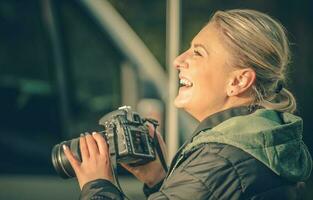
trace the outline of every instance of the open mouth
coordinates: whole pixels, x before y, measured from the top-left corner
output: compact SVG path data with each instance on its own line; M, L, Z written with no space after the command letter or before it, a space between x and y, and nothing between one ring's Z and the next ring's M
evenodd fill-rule
M179 81L179 86L182 87L192 87L193 85L194 84L190 81L184 78L181 78Z

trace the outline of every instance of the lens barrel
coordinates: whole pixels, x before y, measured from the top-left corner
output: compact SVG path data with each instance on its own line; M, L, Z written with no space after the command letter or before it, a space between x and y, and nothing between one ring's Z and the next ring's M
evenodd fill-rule
M51 155L53 165L56 171L61 177L65 179L69 178L76 177L76 175L69 161L66 157L63 150L63 144L65 144L72 152L76 158L80 161L81 161L81 156L79 146L79 138L75 138L73 139L68 141L64 141L59 144L57 144L53 147Z

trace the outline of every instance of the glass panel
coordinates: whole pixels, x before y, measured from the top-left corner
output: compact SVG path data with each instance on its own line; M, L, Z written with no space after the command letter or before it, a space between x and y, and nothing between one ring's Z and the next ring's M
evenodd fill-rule
M42 21L40 6L38 1L0 1L0 23L1 28L0 35L0 106L1 113L0 120L0 151L5 155L0 163L0 169L1 173L21 172L40 173L51 171L49 168L50 162L50 146L57 141L60 131L60 124L58 120L58 107L55 92L52 86L51 75L51 60L48 42Z
M66 135L73 136L77 136L82 132L102 129L98 125L98 121L102 115L115 109L120 105L120 66L124 59L112 42L107 34L103 32L97 25L93 19L86 15L85 10L79 6L79 4L68 1L62 1L60 5L60 16L61 28L63 33L67 58L70 69L70 92L72 101L71 107L73 123L71 133Z

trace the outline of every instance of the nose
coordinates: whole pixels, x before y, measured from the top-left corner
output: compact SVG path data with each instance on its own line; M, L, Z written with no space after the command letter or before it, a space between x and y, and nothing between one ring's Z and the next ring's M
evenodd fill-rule
M178 69L182 68L186 68L188 67L188 63L186 61L188 54L187 56L187 51L184 52L175 58L174 63L173 62L174 67Z

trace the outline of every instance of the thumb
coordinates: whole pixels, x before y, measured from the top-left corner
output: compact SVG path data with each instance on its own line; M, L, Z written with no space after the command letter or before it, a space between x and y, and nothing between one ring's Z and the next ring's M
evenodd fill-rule
M140 172L143 168L141 166L133 167L126 164L121 163L121 167L122 166L131 173L136 176L139 174L140 174Z
M120 163L121 166L130 172L133 172L134 170L134 168L126 164L122 163Z

